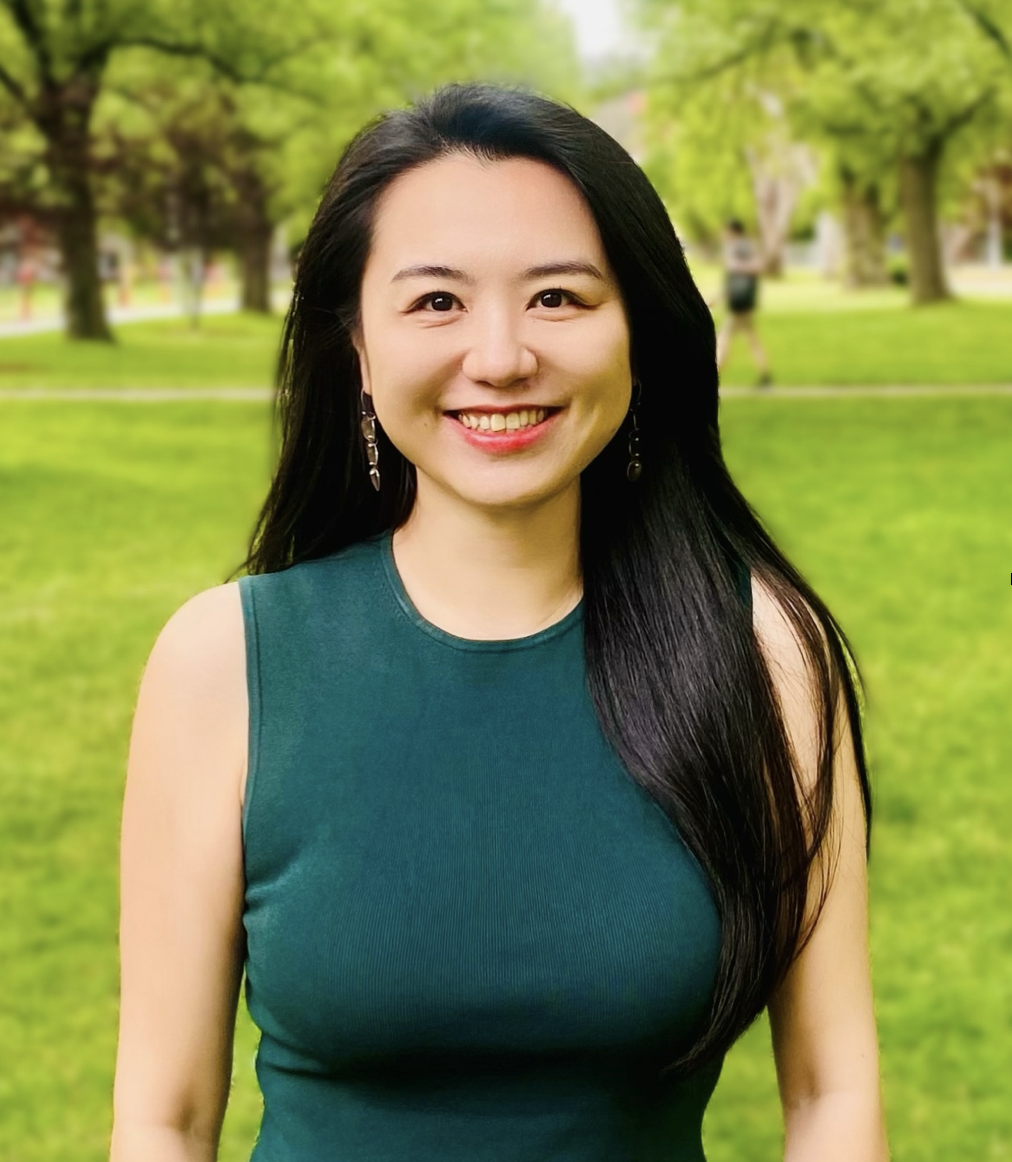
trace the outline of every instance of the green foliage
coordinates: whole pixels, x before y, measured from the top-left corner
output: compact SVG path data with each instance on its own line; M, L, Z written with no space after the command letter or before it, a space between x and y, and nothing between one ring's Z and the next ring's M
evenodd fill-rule
M1007 956L1012 940L1007 902L1012 795L1007 775L1012 757L1006 722L1012 663L1007 646L1012 626L1004 575L1012 547L1007 516L1007 453L1012 437L1012 399L780 400L726 400L721 414L729 463L744 489L851 633L869 684L870 738L877 806L872 867L872 939L886 1100L894 1154L911 1162L969 1162L1006 1157L1012 1149L1012 1117L1004 1097L1012 1067ZM0 1155L23 1162L101 1162L107 1155L116 1012L116 845L129 720L141 666L160 625L189 594L221 580L237 563L268 476L269 428L266 407L212 402L147 406L0 401L0 902ZM732 1052L705 1126L709 1162L771 1162L780 1157L778 1109L765 1031L761 1025ZM222 1152L223 1162L247 1159L258 1107L251 1067L253 1036L244 1018L237 1047L235 1087Z
M271 228L288 218L297 236L304 231L339 152L365 120L449 80L485 79L532 85L572 100L579 84L571 26L547 0L450 0L420 7L411 0L359 0L337 5L325 0L86 0L43 8L17 0L0 0L0 125L19 135L17 154L0 147L0 213L5 202L72 212L83 236L95 233L90 190L99 189L104 213L140 236L195 252L233 246L264 271ZM92 254L65 256L72 285L83 289L92 314L73 333L103 335ZM47 183L40 189L29 180L44 160Z
M745 147L758 147L770 134L771 109L780 134L818 145L860 185L891 186L899 157L919 156L936 143L961 142L962 177L987 157L1012 128L1012 68L969 12L973 0L787 0L638 0L637 10L657 45L650 78L653 155L648 165L672 203L675 214L708 225L748 199ZM1011 21L1009 0L996 0L987 11L995 26Z
M754 197L745 152L748 141L766 128L762 107L741 92L742 86L734 80L712 87L703 100L672 86L659 86L650 91L647 118L647 149L643 168L669 207L678 229L690 240L715 244L725 223L732 218L754 223Z

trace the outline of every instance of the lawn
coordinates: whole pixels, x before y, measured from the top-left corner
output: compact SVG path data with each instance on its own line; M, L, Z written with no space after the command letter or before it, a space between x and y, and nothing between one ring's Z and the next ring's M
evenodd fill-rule
M1007 725L1012 676L1012 607L1003 577L1012 555L1007 449L1012 445L1012 398L791 400L774 397L727 400L723 415L729 459L744 488L851 632L867 676L877 816L872 867L872 934L886 1094L894 1155L908 1162L971 1162L1012 1157L1012 1110L1005 1099L1012 1070L1012 915L1009 911L1012 741ZM141 406L9 400L0 404L0 963L0 1156L22 1162L98 1162L106 1156L116 1011L116 842L127 733L140 667L160 624L188 595L227 576L239 560L268 472L270 437L264 405L210 401ZM760 1025L732 1052L707 1121L708 1162L775 1162L779 1148L778 1113L765 1029ZM247 1158L257 1116L252 1031L243 1017L236 1055L236 1082L221 1157L232 1162Z
M174 388L225 387L262 387L271 384L281 322L280 316L235 313L204 316L196 329L181 319L136 322L116 328L116 344L69 342L58 332L0 338L0 389L30 387L63 388L155 387Z
M1012 384L1012 302L963 301L918 308L888 305L870 305L841 310L822 309L818 297L810 307L772 307L757 316L761 337L768 351L775 383L787 385L952 384ZM723 378L726 385L753 384L757 378L744 338L737 338Z

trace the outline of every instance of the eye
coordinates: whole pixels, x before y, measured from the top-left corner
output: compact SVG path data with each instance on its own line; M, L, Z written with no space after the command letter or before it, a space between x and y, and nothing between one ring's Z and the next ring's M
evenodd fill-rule
M446 292L435 292L422 298L417 305L420 308L427 308L435 312L445 313L453 310L457 300L454 296Z
M565 305L568 297L566 293L559 289L550 289L539 293L535 298L539 306L550 309L556 309Z

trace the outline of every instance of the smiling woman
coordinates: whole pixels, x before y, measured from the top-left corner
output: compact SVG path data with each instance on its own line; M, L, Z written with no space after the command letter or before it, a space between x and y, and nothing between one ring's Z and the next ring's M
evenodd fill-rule
M390 441L415 468L416 498L411 515L393 540L402 557L430 539L423 522L495 521L501 529L510 521L530 536L532 527L577 528L581 473L612 440L628 413L631 390L629 336L623 301L591 212L571 181L546 163L522 157L489 161L457 152L407 171L392 182L378 201L354 337L364 391ZM511 586L488 610L442 599L442 616L468 637L509 637L525 631L526 610L518 609L511 625L509 609L520 595ZM432 578L432 596L412 592L424 613L445 589L444 579Z
M131 747L123 828L122 1009L113 1151L115 1162L214 1158L227 1095L237 990L245 970L248 1007L261 1032L257 1066L265 1103L255 1162L404 1159L420 1162L699 1162L703 1114L728 1046L769 1006L791 1160L879 1162L886 1157L865 934L868 794L851 657L834 618L773 544L726 472L719 444L714 329L657 194L621 147L576 112L527 93L456 85L366 128L341 158L301 254L280 371L281 457L241 581L197 596L162 631L143 679Z

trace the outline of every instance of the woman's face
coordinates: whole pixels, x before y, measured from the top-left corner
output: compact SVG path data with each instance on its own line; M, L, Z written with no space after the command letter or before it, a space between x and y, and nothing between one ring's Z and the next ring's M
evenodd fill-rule
M549 166L526 158L487 162L461 154L437 160L399 176L384 193L376 210L372 245L362 282L360 327L356 339L365 390L371 395L378 420L393 443L417 468L419 501L433 488L480 508L528 507L578 486L580 474L620 428L629 406L631 389L629 334L624 307L592 215L571 181Z

